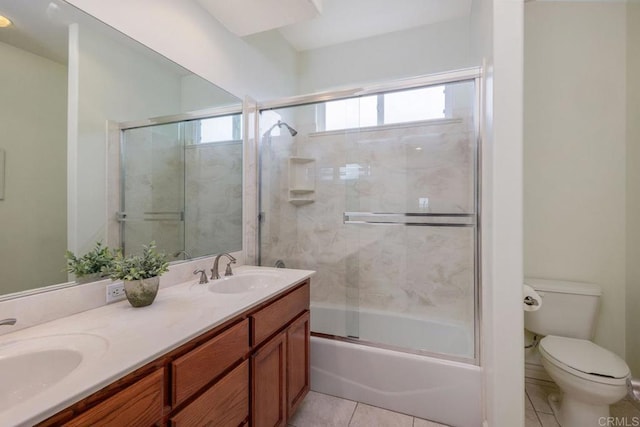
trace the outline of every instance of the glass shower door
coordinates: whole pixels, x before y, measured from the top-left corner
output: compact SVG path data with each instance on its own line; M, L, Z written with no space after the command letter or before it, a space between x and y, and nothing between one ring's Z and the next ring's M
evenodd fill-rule
M272 266L281 259L287 267L315 270L311 288L311 329L315 334L418 353L447 355L467 362L476 358L477 247L478 243L477 212L477 100L474 80L291 106L261 112L259 249L261 265Z
M185 173L183 128L181 123L168 124L129 129L124 131L121 148L122 170L121 206L122 210L119 214L122 247L125 254L136 253L142 249L142 245L155 241L160 252L175 254L184 250L184 207L185 203L184 186Z
M384 106L383 122L375 127L361 128L345 146L346 160L342 177L345 187L344 233L347 244L348 274L345 279L349 304L357 313L350 316L354 336L362 341L413 351L444 354L465 358L475 358L476 249L477 243L476 210L477 133L474 116L475 96L474 81L467 81L418 90L378 94L378 104ZM440 117L417 121L411 120L416 109L425 109L441 101Z

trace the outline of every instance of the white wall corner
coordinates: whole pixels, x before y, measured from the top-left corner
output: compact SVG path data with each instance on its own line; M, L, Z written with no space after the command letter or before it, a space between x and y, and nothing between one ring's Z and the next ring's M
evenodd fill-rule
M492 11L492 32L493 64L488 67L486 78L488 107L485 130L485 159L484 166L487 187L483 196L484 209L483 240L483 304L483 363L485 370L485 400L486 420L490 426L524 425L524 355L523 312L521 307L523 272L523 211L522 206L523 190L522 183L523 109L523 0L494 0Z

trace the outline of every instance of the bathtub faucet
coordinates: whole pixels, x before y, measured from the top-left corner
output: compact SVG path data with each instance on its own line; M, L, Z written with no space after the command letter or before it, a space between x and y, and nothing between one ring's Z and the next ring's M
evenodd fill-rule
M226 256L229 260L226 267L225 272L225 276L232 276L233 274L231 267L231 264L236 264L236 259L228 253L224 253L216 256L213 266L211 270L211 280L215 280L220 278L219 271L219 261L222 256Z

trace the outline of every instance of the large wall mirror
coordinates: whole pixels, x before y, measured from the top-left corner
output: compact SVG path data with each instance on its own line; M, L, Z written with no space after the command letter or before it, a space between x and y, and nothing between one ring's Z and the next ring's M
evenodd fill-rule
M136 191L140 199L151 196L158 203L182 198L180 207L161 207L162 212L182 212L182 219L207 223L189 228L185 224L174 242L163 242L163 250L176 259L184 258L188 238L198 243L191 256L241 249L241 235L216 239L209 234L207 241L225 242L217 246L206 246L197 238L215 226L237 231L241 220L242 148L237 133L226 139L195 138L207 127L194 120L160 126L130 126L131 133L122 144L123 168L108 163L108 128L115 123L147 123L152 118L183 115L197 110L226 111L217 121L230 123L242 107L239 99L64 2L59 0L0 0L0 13L13 21L10 26L0 29L0 81L4 82L0 108L0 299L14 296L21 292L70 281L65 269L65 249L82 255L99 241L106 242L108 225L123 209L108 210L107 182ZM127 221L128 234L144 242L158 221L144 221ZM157 173L142 173L140 167L170 168L179 181ZM123 165L134 167L129 171L130 187L119 181L127 173ZM200 195L213 196L214 204L200 203ZM200 214L217 211L225 213L219 217ZM158 210L153 207L141 209L141 213ZM183 188L172 188L179 182ZM168 235L161 229L157 235ZM220 163L221 155L228 156Z

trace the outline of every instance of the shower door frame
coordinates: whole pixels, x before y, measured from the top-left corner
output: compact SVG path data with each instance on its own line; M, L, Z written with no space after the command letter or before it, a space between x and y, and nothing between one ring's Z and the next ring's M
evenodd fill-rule
M391 81L389 82L342 90L330 91L266 101L257 104L256 124L254 137L256 142L255 151L256 162L261 163L262 141L259 125L259 116L263 111L303 106L325 102L416 88L469 81L473 81L475 94L473 123L476 139L473 150L474 198L475 212L471 213L475 229L474 246L474 354L472 358L421 350L417 350L341 336L311 332L315 336L368 346L443 359L481 366L481 325L482 321L481 286L482 262L481 255L482 229L481 225L482 163L482 132L481 125L484 121L482 80L483 74L482 66L463 69ZM258 261L261 257L262 175L258 171L257 176L257 211L254 216L256 223L255 253Z
M125 174L124 167L126 159L124 157L125 131L134 129L185 122L238 114L242 115L244 124L246 114L244 106L227 106L204 109L191 112L126 122L119 122L111 121L107 123L109 145L108 162L118 169L118 182L108 181L107 217L114 216L107 221L107 245L124 250L124 230L125 222L121 215L124 211L125 202L124 198ZM245 151L244 146L242 150L243 156L242 162L243 168L242 178L244 190L245 176ZM182 261L190 261L196 259L208 257L212 255L203 255L193 258L189 258ZM246 145L246 136L243 131L242 145ZM244 243L245 232L243 228L241 242ZM184 205L180 220L184 222ZM243 203L243 216L245 215ZM184 247L184 234L183 236L183 249Z

